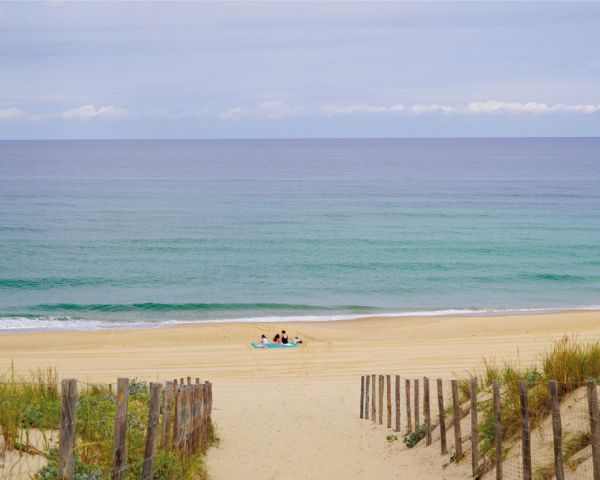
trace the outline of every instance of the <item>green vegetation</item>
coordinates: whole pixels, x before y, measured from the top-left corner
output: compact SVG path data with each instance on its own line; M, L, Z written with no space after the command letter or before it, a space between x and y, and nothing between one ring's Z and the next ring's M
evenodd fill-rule
M402 439L407 448L412 448L418 444L418 442L424 438L426 434L426 426L423 424L416 424L415 427L415 431L407 435Z
M600 378L600 343L581 344L577 342L571 337L565 337L555 343L552 349L541 357L540 370L533 367L523 368L510 364L499 367L493 361L485 360L482 372L474 372L478 379L482 390L489 392L494 379L499 383L501 390L501 423L504 445L504 455L518 441L520 434L520 413L519 380L524 379L528 381L529 395L530 423L534 429L551 413L551 400L548 384L549 380L554 379L558 381L560 398L569 393L583 386L588 378ZM479 402L483 418L478 427L480 435L480 450L489 467L495 463L495 426L492 399ZM571 440L565 439L565 462L587 445L584 434L577 433ZM553 477L553 465L539 466L535 472L535 479L542 480Z
M3 438L3 449L20 451L47 456L49 464L34 475L37 480L59 480L57 450L48 439L51 433L56 438L60 420L60 401L58 376L55 369L35 370L25 377L18 377L13 368L6 374L0 376L0 432ZM112 465L114 425L116 406L116 399L106 386L79 385L76 427L77 436L76 447L76 480L97 480L109 478ZM128 412L127 455L127 471L126 478L135 479L141 478L146 437L147 419L149 406L148 387L145 382L134 380L130 382ZM195 454L184 460L175 451L164 451L159 446L155 459L154 478L162 480L190 479L201 480L207 478L202 456ZM35 445L31 438L32 430L40 431L44 445ZM218 445L219 439L215 430L211 425L209 446Z

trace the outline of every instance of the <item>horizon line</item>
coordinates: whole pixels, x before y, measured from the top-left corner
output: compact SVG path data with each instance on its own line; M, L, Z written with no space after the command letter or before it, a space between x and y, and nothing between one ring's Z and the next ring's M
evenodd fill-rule
M425 136L407 137L152 137L117 137L63 138L0 138L0 142L53 141L266 141L321 140L468 140L521 139L600 139L600 135L594 136L583 135L581 136L470 136L449 136L445 137L433 136L429 137Z

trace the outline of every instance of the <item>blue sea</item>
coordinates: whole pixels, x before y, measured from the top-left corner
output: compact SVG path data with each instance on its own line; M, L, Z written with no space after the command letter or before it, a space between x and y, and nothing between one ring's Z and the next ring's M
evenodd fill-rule
M0 141L0 330L88 329L237 320L329 320L372 315L418 315L582 308L600 308L600 139L574 139L213 140L99 141Z

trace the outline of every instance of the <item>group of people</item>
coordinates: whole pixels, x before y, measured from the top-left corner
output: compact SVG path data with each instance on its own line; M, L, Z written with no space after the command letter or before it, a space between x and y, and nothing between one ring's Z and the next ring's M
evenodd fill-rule
M261 344L266 345L271 343L278 344L290 344L289 338L285 330L282 330L280 335L280 333L275 334L271 342L264 334L261 336ZM299 344L303 343L299 336L295 336L292 343Z

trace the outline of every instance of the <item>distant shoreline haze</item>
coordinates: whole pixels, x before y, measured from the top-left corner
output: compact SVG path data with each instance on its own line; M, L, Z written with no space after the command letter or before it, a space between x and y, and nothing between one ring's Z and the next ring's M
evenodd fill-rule
M373 315L418 315L582 308L600 307L600 138L485 139L176 140L0 141L0 330L63 328L78 329L170 324L189 321L310 320L352 318Z

